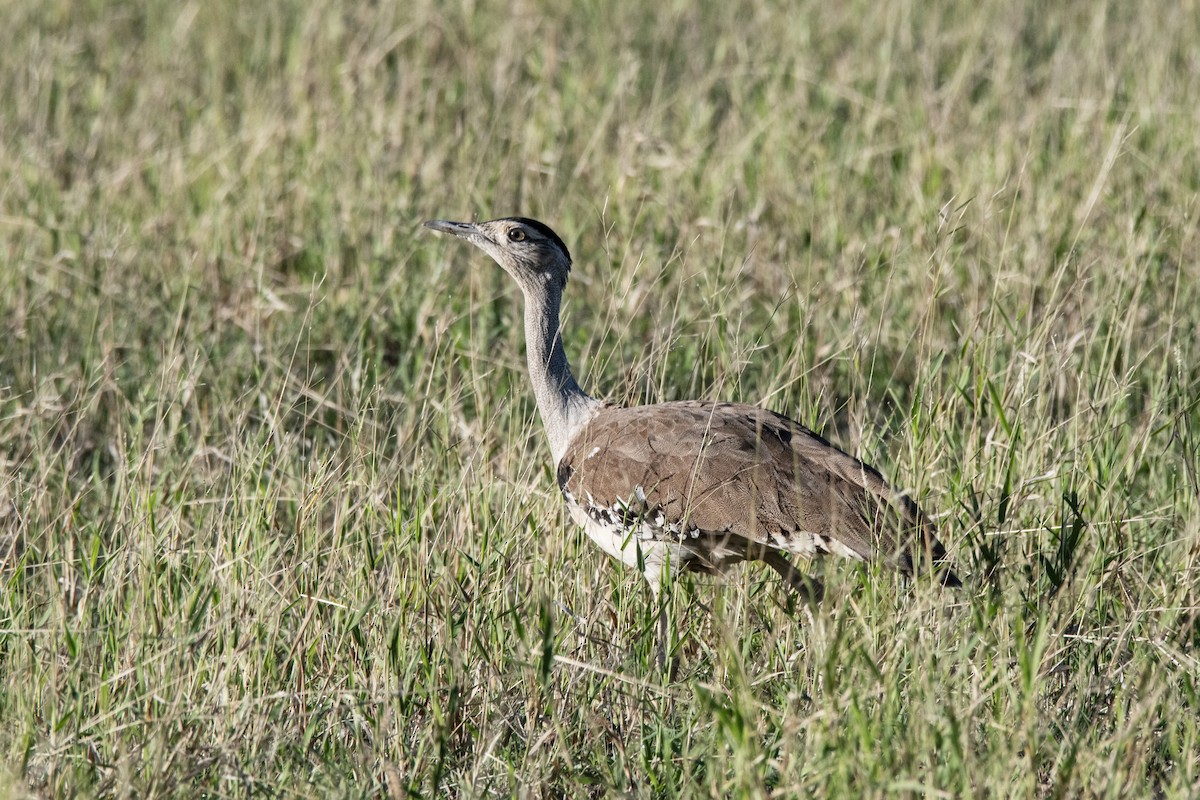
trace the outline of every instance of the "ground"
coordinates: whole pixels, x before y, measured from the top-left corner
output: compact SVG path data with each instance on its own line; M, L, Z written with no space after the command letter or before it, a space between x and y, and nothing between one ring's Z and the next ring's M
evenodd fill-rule
M874 2L787 4L532 2L91 2L12 0L0 37L0 796L238 796L1191 797L1200 792L1200 398L1200 17L1193 3ZM930 510L967 586L958 592L835 561L818 567L829 594L810 618L767 569L679 582L669 594L681 671L673 682L655 664L656 609L636 572L610 562L565 517L524 373L519 293L488 259L418 227L424 218L539 217L564 237L576 259L565 312L567 348L585 389L616 403L698 398L758 403L798 419L879 468Z

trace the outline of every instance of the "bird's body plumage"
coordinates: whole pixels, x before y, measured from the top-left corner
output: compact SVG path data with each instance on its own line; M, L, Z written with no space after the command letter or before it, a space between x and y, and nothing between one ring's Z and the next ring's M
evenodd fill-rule
M909 575L935 571L943 585L958 585L932 523L909 497L894 491L875 470L796 422L756 406L688 401L636 407L608 406L584 394L570 371L559 332L560 305L571 264L565 243L543 223L513 216L481 223L429 221L426 226L461 237L484 250L517 280L525 296L525 329L530 379L556 464L558 483L571 516L603 551L628 565L641 569L656 595L666 570L720 573L740 561L761 560L781 574L795 590L820 595L819 586L795 572L785 555L808 557L827 553L860 561L877 560Z
M878 559L910 575L923 557L931 564L946 558L930 522L910 499L893 491L876 470L833 446L811 430L779 414L748 405L687 401L636 407L605 407L596 412L575 436L557 466L558 483L572 516L605 551L632 567L641 566L651 584L659 581L662 567L716 574L743 560L760 560L771 550L804 558L828 553L860 561Z

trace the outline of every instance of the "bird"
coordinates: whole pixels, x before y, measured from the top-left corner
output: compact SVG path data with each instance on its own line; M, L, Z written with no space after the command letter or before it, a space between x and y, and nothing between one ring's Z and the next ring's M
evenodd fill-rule
M908 495L892 488L878 471L794 420L756 405L692 400L633 406L613 405L589 396L577 382L565 353L559 315L573 261L565 243L549 226L532 218L513 216L478 222L427 220L423 226L470 243L487 253L516 283L523 293L527 368L548 442L558 486L570 517L604 553L642 572L657 603L666 581L681 573L723 574L740 562L761 561L777 572L794 591L811 604L821 600L822 583L798 571L788 556L810 559L827 553L860 562L879 562L909 576L928 574L945 587L962 586L932 521ZM665 638L666 616L660 603L660 649Z

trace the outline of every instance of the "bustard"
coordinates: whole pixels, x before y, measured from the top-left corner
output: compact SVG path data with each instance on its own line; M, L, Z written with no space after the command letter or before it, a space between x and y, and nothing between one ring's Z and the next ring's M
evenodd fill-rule
M792 588L811 600L820 596L820 583L797 572L784 554L808 557L826 553L861 561L879 560L909 575L933 572L943 585L959 586L930 520L909 497L891 489L879 472L787 417L750 405L695 401L628 407L609 405L587 395L574 378L564 351L560 330L560 305L572 262L567 246L547 225L529 218L511 217L476 223L429 220L424 226L462 238L486 252L518 283L524 295L527 363L534 393L556 467L557 482L571 517L603 551L629 566L641 569L657 602L665 571L719 573L742 561L761 560L778 572Z

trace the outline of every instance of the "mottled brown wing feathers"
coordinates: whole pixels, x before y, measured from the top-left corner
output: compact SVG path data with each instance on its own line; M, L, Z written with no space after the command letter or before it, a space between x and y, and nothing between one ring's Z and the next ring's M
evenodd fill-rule
M894 493L877 471L838 449L813 432L787 418L753 406L694 402L679 402L650 406L602 409L572 441L558 467L559 485L583 505L658 516L683 535L733 534L769 547L803 552L815 540L818 548L869 559L880 558L909 573L929 555L935 564L946 555L929 522L911 499ZM947 572L943 580L949 584L958 581Z

